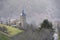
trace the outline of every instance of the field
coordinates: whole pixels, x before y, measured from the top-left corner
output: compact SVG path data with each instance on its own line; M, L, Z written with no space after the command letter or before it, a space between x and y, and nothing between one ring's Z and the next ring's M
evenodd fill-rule
M60 40L60 36L59 39Z
M12 37L13 36L19 34L17 33L22 33L23 31L24 30L20 30L14 27L1 24L0 25L1 28L3 26L7 28L8 35Z
M9 40L11 39L7 36L1 33L0 34L0 40Z

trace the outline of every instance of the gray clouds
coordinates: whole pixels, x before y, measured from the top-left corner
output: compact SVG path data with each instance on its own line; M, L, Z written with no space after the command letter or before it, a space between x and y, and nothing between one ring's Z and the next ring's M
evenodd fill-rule
M27 16L27 21L30 22L34 21L34 22L38 23L42 20L46 18L48 18L50 20L56 19L60 19L60 15L59 17L60 13L59 9L60 11L60 8L59 2L60 2L59 0L55 1L57 0L0 0L0 17L9 18L7 17L15 18L19 17L20 13L21 13L22 9L24 9Z

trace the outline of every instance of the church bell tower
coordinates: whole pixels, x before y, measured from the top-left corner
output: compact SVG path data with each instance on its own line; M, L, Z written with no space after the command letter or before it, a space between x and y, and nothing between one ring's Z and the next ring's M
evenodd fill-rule
M22 10L22 13L20 15L20 24L19 24L21 28L26 29L26 13L25 15L24 10Z

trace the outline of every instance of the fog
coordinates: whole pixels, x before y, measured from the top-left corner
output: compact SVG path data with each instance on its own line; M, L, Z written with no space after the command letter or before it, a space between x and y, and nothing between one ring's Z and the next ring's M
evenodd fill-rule
M60 2L59 0L0 0L0 18L6 19L9 18L13 19L18 18L19 18L20 14L24 8L25 12L27 21L29 23L35 22L37 24L41 22L42 22L43 19L49 19L51 21L56 19L59 20L60 18L60 4L59 6Z

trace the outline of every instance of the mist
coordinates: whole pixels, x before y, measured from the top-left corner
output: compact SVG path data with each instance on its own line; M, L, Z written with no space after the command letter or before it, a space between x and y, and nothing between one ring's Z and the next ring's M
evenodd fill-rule
M29 23L36 22L34 23L39 24L41 22L43 21L41 20L48 19L51 21L56 19L59 20L60 18L60 10L59 12L60 8L60 4L59 6L60 2L59 0L55 1L57 0L0 0L0 18L4 18L5 19L9 18L14 19L18 18L19 20L20 14L24 8L24 10L26 15L27 22Z

